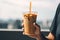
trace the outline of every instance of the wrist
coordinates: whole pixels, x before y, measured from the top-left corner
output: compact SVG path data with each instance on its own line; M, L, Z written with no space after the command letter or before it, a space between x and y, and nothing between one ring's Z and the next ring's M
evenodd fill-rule
M39 40L41 40L41 36L39 35L37 35L36 39Z

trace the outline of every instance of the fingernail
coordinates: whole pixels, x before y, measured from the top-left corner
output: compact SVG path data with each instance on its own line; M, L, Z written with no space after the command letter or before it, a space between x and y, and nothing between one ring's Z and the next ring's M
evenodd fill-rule
M34 23L33 23L34 25L36 24Z

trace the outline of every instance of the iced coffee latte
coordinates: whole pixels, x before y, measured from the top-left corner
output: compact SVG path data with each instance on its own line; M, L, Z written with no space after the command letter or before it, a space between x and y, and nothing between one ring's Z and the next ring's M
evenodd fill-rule
M36 22L37 15L34 13L29 14L31 13L26 13L28 14L24 14L24 20L23 18L24 22L24 34L29 35L30 35L34 34L35 30L34 26L33 25L34 22Z
M32 6L30 1L30 5L29 12L24 13L23 17L24 23L23 21L24 25L24 34L29 35L33 35L35 32L35 27L33 25L34 22L36 22L37 14L36 13L31 11L31 6Z

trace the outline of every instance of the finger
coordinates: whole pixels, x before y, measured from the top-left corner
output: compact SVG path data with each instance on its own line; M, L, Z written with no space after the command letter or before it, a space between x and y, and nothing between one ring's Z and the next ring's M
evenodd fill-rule
M24 28L21 29L24 31Z
M23 22L21 25L23 26Z
M24 26L23 19L22 22L21 26Z
M26 35L24 33L23 31L23 35Z
M22 23L21 26L24 27L24 23Z
M36 29L40 29L40 26L38 24L34 23L33 24Z
M36 38L36 35L27 35L32 38Z
M39 26L36 22L35 25L39 28L40 28L40 24Z
M23 23L23 20L22 21Z

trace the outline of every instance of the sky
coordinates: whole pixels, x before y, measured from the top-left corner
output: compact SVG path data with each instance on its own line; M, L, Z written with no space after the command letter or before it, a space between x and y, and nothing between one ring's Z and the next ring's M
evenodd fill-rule
M53 19L58 5L60 2L60 0L5 0L0 0L0 19L6 19L4 20L13 19L23 19L23 14L29 11L29 5L30 1L32 2L32 11L36 12L37 14L37 20L44 20Z

